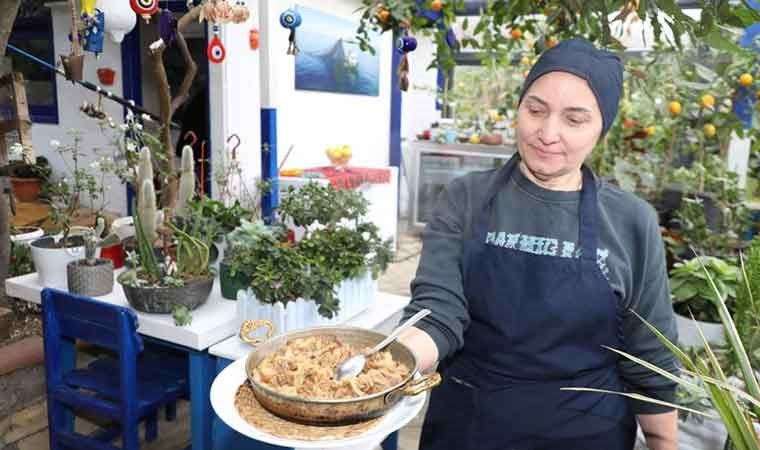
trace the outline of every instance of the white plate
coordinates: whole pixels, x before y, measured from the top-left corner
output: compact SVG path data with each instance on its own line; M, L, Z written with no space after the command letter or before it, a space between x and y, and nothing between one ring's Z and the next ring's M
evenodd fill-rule
M289 439L277 437L259 430L244 420L238 413L234 405L234 398L239 386L246 380L245 357L237 360L225 368L215 379L211 387L210 398L213 409L223 422L239 433L256 440L279 446L303 449L350 448L354 449L365 448L372 448L380 442L389 434L403 427L419 414L424 405L427 393L404 398L395 406L374 426L360 435L344 439L312 441Z

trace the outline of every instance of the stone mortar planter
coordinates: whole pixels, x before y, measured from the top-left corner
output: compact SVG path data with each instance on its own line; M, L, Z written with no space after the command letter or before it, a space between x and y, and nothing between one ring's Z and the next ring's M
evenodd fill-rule
M69 292L80 295L95 297L105 295L111 293L113 289L113 264L111 260L102 258L97 258L95 265L90 266L83 260L73 261L67 264L67 282Z
M190 310L195 309L207 301L212 289L214 281L213 276L186 281L182 287L133 287L122 285L125 296L132 307L141 312L154 313L171 313L176 306L183 306Z

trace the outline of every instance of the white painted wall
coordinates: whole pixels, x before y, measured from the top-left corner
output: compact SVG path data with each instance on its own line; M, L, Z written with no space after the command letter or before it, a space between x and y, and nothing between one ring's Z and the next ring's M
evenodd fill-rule
M435 51L435 43L429 37L418 37L418 46L416 50L408 54L410 69L409 78L411 87L402 96L401 136L408 141L413 140L417 134L430 127L431 123L440 119L442 113L435 108L438 69L426 69L433 59L433 55Z
M327 147L348 143L353 149L352 165L363 166L387 166L389 161L390 89L392 38L389 33L383 34L378 50L380 55L379 97L295 90L295 61L293 56L286 54L289 31L279 25L279 16L282 11L293 6L293 0L260 0L266 3L266 26L272 47L268 54L270 59L264 69L269 80L270 96L263 105L277 107L278 139L278 160L281 161L290 146L294 144L294 149L287 161L286 167L305 167L322 166L329 163L325 153ZM358 26L359 16L352 13L362 4L357 0L300 0L297 5L316 9L338 16L355 20Z
M245 24L227 24L222 27L220 37L226 49L226 59L220 64L210 64L209 71L211 105L210 110L212 150L212 161L216 162L216 168L222 167L220 162L225 161L229 158L231 148L226 143L231 134L237 134L242 142L237 153L245 178L245 182L249 189L255 188L255 178L260 177L261 170L260 89L260 49L255 51L250 48L249 35L251 29L259 27L260 13L254 4L248 3L252 15ZM215 196L219 186L215 186L211 188Z
M63 143L72 142L66 135L66 130L75 129L84 132L82 149L91 154L94 147L106 151L110 150L110 136L102 134L98 126L98 121L86 116L78 110L83 101L97 102L97 94L82 87L72 84L59 75L56 79L57 88L59 124L33 124L31 131L34 148L38 155L45 156L50 160L55 176L65 173L65 166L61 158L50 146L50 140L57 140ZM110 67L116 71L115 83L107 89L121 97L122 89L121 54L120 47L107 36L104 40L104 51L97 60L92 53L86 52L84 67L84 79L99 85L96 70L101 67ZM60 54L69 54L70 44L68 37L70 22L69 10L66 3L49 3L53 20L54 45L57 62ZM114 178L108 178L107 183L111 188L108 194L107 210L119 213L126 212L126 196L124 187ZM104 99L102 104L104 111L119 123L122 117L122 106ZM93 160L89 158L84 163L88 164Z

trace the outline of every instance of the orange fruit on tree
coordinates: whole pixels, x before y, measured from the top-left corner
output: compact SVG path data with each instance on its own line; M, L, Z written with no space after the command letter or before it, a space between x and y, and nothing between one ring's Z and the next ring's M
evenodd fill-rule
M443 6L443 2L440 0L432 0L431 5L431 10L435 11L437 12L442 10Z
M708 94L706 94L701 97L700 102L700 106L703 108L710 108L714 107L715 103L715 99L712 95Z
M712 123L708 123L703 126L703 130L706 137L709 138L714 137L717 131L716 127Z
M526 79L528 75L529 75L530 71L527 70L523 72L523 75Z
M679 115L682 111L682 105L677 101L671 101L668 105L668 109L671 114L671 115L675 116Z
M517 40L521 39L522 35L522 32L520 28L514 27L516 28L512 28L510 32L510 35L512 39Z
M649 137L653 136L656 132L656 127L654 126L647 126L649 127L645 127L644 130L645 134Z
M752 85L754 81L754 79L752 75L748 73L743 73L739 78L739 84L742 86L746 87Z
M378 11L377 16L378 20L382 23L385 24L389 21L391 16L391 12L387 9L386 8L382 8Z
M531 61L527 56L523 56L521 59L520 63L523 65L530 65Z

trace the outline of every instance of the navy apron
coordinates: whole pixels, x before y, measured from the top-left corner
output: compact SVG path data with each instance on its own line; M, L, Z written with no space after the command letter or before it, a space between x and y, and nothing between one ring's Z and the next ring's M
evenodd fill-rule
M465 333L463 349L441 363L442 384L432 392L420 443L420 450L632 450L637 426L624 396L559 390L563 387L590 387L621 392L623 388L617 369L618 355L602 347L623 348L622 313L619 300L596 263L596 252L598 239L596 182L588 169L584 166L579 211L579 258L540 255L484 244L495 195L508 181L520 158L515 156L500 171L472 228L474 234L465 240L462 264L465 296L468 300L471 322Z

